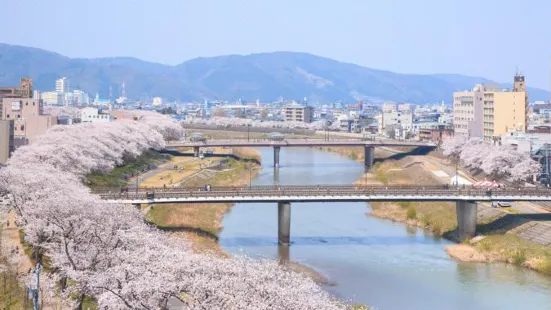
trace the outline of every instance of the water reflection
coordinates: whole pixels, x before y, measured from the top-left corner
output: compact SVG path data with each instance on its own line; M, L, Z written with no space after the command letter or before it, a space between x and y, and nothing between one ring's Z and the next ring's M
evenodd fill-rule
M293 261L313 268L338 284L327 289L332 293L345 299L374 306L381 310L407 309L450 310L516 310L549 309L551 305L551 279L523 269L501 264L458 264L445 253L444 246L453 244L424 230L365 215L369 210L365 203L296 203L292 204L291 235L292 247L279 247L277 241L277 204L238 204L225 217L219 243L230 253L243 253L256 257L278 259L283 262ZM263 185L278 184L350 184L360 177L364 169L363 165L332 153L309 149L281 148L281 168L274 170L270 159L253 184ZM261 149L262 157L271 159L273 149Z
M417 227L408 225L405 225L405 229L408 236L415 236L417 233Z
M279 245L278 248L278 259L281 264L286 264L290 262L290 246L283 246Z
M409 236L404 236L319 236L291 236L292 247L303 246L328 246L374 246L378 245L391 246L397 246L417 244L422 245L431 245L435 242L430 238L410 238L418 236ZM225 237L220 240L220 244L224 247L240 246L251 247L256 247L273 246L278 244L277 237Z
M280 183L279 178L279 168L275 167L274 166L273 173L273 184L278 185Z

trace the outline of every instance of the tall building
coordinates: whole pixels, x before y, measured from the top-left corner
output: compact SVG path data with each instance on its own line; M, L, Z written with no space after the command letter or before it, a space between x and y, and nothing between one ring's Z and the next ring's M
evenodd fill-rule
M70 92L70 82L68 78L64 77L61 78L56 80L55 84L56 90L56 92L61 93L66 93Z
M313 116L313 108L309 106L305 106L296 104L292 104L285 107L284 112L285 121L293 121L309 123L312 122Z
M482 138L485 140L490 140L495 139L499 136L508 132L513 131L526 132L528 105L528 96L526 89L524 76L517 74L514 79L514 85L512 90L501 89L496 85L489 85L479 84L474 87L472 91L458 92L454 92L454 116L453 118L455 134L465 135L470 138Z

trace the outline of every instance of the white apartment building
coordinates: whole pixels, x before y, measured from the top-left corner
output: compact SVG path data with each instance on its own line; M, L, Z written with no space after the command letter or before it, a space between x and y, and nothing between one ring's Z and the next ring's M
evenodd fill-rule
M100 113L98 109L96 108L90 107L86 107L88 108L83 108L81 111L81 122L84 123L101 123L108 122L113 120L113 118L111 115L107 114Z
M65 93L70 92L70 82L68 78L64 77L61 78L56 80L55 84L56 90L56 92L61 93Z
M393 137L398 138L405 138L407 134L412 132L413 126L413 115L411 111L386 110L382 112L378 118L379 128L379 133L385 136Z
M454 133L457 134L466 136L470 138L482 138L483 134L484 96L484 89L483 85L476 85L472 91L458 92L454 92L454 99L453 103L454 111L453 115Z

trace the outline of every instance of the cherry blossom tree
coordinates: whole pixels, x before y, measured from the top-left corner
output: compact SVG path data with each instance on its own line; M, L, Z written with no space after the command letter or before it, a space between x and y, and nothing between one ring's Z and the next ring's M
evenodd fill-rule
M541 171L541 165L527 154L519 152L508 146L499 146L477 139L472 139L468 140L461 136L457 135L454 137L446 140L442 143L443 155L459 158L465 167L473 171L481 171L495 178L507 177L514 181L525 180Z
M259 261L241 257L233 259L220 258L193 253L185 241L176 241L146 223L139 211L128 205L109 204L92 194L82 183L82 178L88 173L95 171L107 171L151 148L158 149L163 147L166 139L178 138L182 131L181 126L168 118L147 112L137 113L137 121L119 121L101 124L87 124L54 127L35 143L17 150L5 168L0 169L0 195L6 196L36 253L47 255L53 274L59 281L67 302L73 309L81 309L84 296L89 295L95 297L101 309L167 309L169 299L180 300L187 309L345 309L347 305L331 297L309 279L283 268L273 261Z
M443 141L444 142L440 145L443 151L443 155L445 156L458 157L461 152L462 148L465 144L466 143L466 139L464 136L460 135L456 135L454 136Z

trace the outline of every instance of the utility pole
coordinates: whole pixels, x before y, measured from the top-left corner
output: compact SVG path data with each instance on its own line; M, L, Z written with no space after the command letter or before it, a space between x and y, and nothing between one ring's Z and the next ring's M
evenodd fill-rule
M460 187L459 186L458 177L459 179L458 172L458 166L459 158L456 158L455 167L455 178L456 188Z
M251 165L250 163L248 164L249 168L249 189L253 188L252 187L252 174Z
M551 183L551 180L549 180L549 144L546 143L544 146L545 146L545 173L547 177L547 185L549 188L549 183Z

